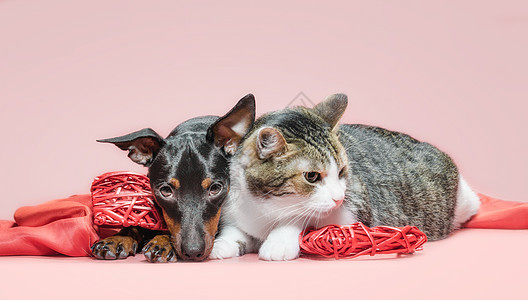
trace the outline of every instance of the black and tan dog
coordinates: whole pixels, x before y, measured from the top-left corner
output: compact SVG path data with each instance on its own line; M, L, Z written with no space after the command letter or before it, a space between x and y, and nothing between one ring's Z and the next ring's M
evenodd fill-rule
M151 129L144 129L124 136L98 141L113 144L123 150L129 151L128 155L132 161L148 167L148 175L153 193L169 230L170 235L135 227L125 228L115 235L97 242L92 247L93 256L100 259L116 259L125 258L136 253L139 245L147 260L151 262L162 262L175 261L177 256L184 260L203 261L208 257L212 249L215 235L218 228L221 206L229 190L229 161L243 137L252 127L255 117L255 101L253 95L249 94L240 100L234 108L222 117L206 116L191 119L179 125L164 139Z

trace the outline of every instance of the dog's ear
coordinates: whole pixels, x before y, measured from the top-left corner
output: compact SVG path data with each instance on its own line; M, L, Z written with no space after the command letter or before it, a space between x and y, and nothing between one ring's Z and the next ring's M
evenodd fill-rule
M137 163L148 167L151 163L161 147L165 144L164 139L153 130L149 128L146 128L123 136L107 139L97 140L97 142L107 143L111 143L123 150L129 150L128 156L131 160Z
M232 155L235 153L242 139L252 127L255 120L255 99L252 94L248 94L239 101L227 114L220 118L213 124L208 129L206 138L208 142L214 142L218 147L222 147L225 153Z

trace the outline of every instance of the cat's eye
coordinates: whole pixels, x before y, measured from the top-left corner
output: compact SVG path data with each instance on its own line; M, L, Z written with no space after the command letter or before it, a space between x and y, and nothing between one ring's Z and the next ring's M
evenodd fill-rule
M341 169L338 176L340 177L338 178L342 178L346 175L346 171L344 166L342 169L341 167Z
M223 185L220 183L216 182L212 184L211 185L209 188L209 196L213 197L216 196L221 193L223 189Z
M311 183L314 183L320 180L321 178L321 176L319 172L304 172L303 174L306 180Z
M159 191L162 196L166 198L171 198L173 196L173 192L171 188L167 185L160 187Z

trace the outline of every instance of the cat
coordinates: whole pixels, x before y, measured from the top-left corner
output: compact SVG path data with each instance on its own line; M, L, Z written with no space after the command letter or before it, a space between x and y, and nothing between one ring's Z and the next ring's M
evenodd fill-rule
M347 96L343 94L336 94L328 97L312 109L301 107L290 108L266 114L259 118L240 146L231 162L231 190L222 210L221 224L222 228L214 243L211 258L222 259L241 255L251 252L258 252L260 260L289 260L297 258L300 254L299 235L306 227L320 227L331 224L349 224L361 222L368 226L398 226L413 225L424 231L430 240L438 240L446 237L476 213L480 205L479 197L474 193L459 173L457 167L449 156L428 143L421 142L405 134L367 125L338 125L348 103Z

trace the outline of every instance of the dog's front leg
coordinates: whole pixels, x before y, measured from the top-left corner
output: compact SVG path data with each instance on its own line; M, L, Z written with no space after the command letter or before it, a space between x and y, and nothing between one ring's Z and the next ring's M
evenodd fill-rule
M92 253L95 258L108 260L123 259L136 254L139 245L140 245L147 239L156 234L159 231L153 231L137 227L125 227L116 234L107 238L101 240L93 244L91 248Z
M171 235L157 235L144 246L142 251L147 261L153 263L157 263L176 262L176 253L173 245L171 241Z

